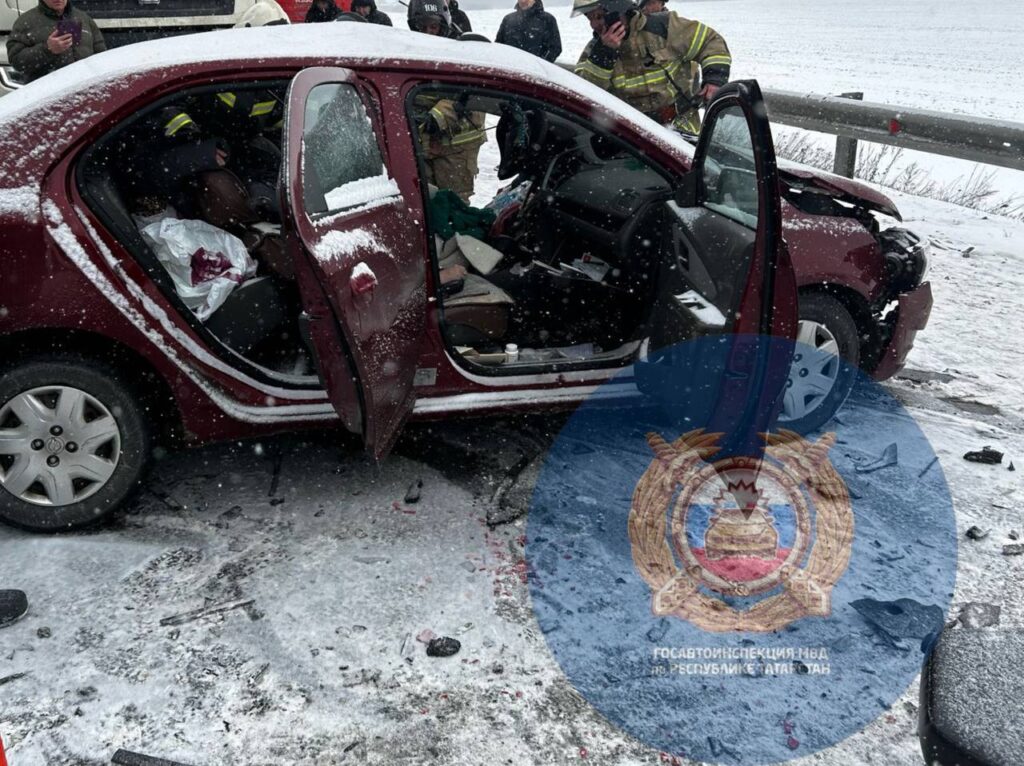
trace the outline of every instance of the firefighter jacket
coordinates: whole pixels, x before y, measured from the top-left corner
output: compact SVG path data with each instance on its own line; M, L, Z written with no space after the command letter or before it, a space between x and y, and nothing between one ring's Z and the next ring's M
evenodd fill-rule
M6 43L8 59L13 67L23 73L29 82L71 63L106 50L106 44L102 34L96 24L87 14L68 3L61 16L40 1L37 7L22 13L13 24L9 38ZM51 53L47 47L47 39L54 31L60 22L73 23L80 29L80 37L69 49L58 55Z
M469 149L475 153L486 140L483 112L468 112L455 101L448 99L440 99L431 104L421 131L421 140L428 158L456 153Z
M450 189L468 202L478 170L478 151L487 138L484 128L485 113L469 111L456 100L423 96L417 98L417 107L424 113L420 125L420 143L424 150L427 169L427 181L441 189Z
M703 83L722 86L728 81L731 62L729 50L723 37L703 23L678 16L675 12L662 12L646 16L635 12L627 21L628 34L618 49L607 47L596 35L586 46L575 68L576 74L610 92L660 122L667 121L658 117L667 108L675 105L680 94L687 95L693 88L692 62L696 62L701 67Z

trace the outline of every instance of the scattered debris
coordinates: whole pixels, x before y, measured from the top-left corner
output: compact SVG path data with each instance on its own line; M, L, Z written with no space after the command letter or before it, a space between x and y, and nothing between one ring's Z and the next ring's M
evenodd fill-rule
M19 679L29 674L26 672L21 672L10 675L4 677L0 677L0 686L6 685L6 684Z
M207 616L228 611L239 608L245 607L254 603L254 599L250 598L222 603L193 610L161 619L160 626L166 626L181 625L201 618Z
M980 602L971 602L964 605L959 613L958 620L964 628L977 629L997 626L1000 621L1001 606Z
M964 454L963 458L968 461L973 462L987 464L1000 464L1003 457L1003 453L992 449L986 445L981 451L971 451Z
M42 626L37 629L36 633L38 638L42 639L46 639L52 637L52 632L51 628L46 626Z
M273 458L271 482L268 491L268 496L272 498L276 495L279 483L281 470L283 461L283 452L277 447Z
M1024 555L1024 544L1020 543L1014 543L1012 544L1007 544L1003 546L1002 551L1003 555L1008 556Z
M407 663L412 664L415 651L415 642L411 633L407 633L403 639L400 649L400 655Z
M890 443L884 450L881 456L877 459L868 463L856 466L856 473L867 473L876 471L884 468L893 466L898 464L898 449L896 443Z
M728 755L734 759L739 760L739 755L733 750L722 743L721 741L714 737L709 736L707 739L708 745L713 756L718 758L724 755Z
M15 589L0 589L0 628L16 622L28 612L28 602L26 594L23 591Z
M449 637L432 638L427 645L426 650L427 655L431 657L447 657L452 656L458 652L461 648L461 643L456 639Z
M499 663L495 663L491 668L491 672L495 674L502 674L504 671L504 666Z
M422 479L417 479L414 483L410 485L404 497L404 502L408 504L415 504L420 500L423 483Z
M944 622L943 610L939 606L922 604L914 600L905 598L894 601L881 601L868 598L854 600L851 605L866 621L876 629L876 633L895 648L905 650L909 648L903 643L903 639L914 639L921 640L923 645L943 628Z
M1019 539L1019 533L1015 530L1011 530L1008 534L1009 539L1015 541Z
M937 455L918 473L918 478L922 477L936 464L938 460Z
M435 638L436 638L436 634L432 630L428 629L424 629L416 636L416 640L422 643L428 643Z
M270 663L264 663L246 678L246 682L247 686L252 687L256 686L263 678L270 666Z
M930 382L932 381L942 383L950 382L955 380L955 376L944 373L906 368L897 375L898 378L912 381L918 383Z
M669 628L669 622L666 618L662 618L650 629L646 633L647 640L653 643L656 643L662 640L666 634Z
M534 456L525 454L509 468L505 476L499 483L493 495L491 504L487 511L487 524L492 527L512 521L523 516L528 512L533 495L533 491L539 478L546 454L542 452Z
M998 407L986 403L960 397L952 397L939 397L944 401L952 405L956 408L971 415L990 416L996 416L1002 414Z
M386 557L380 556L354 556L353 559L356 562L369 565L388 562L390 560Z
M967 538L978 541L983 539L988 536L989 532L988 530L984 530L977 526L972 526L967 530L965 534Z
M269 504L272 506L276 506L284 503L286 499L278 497L270 498Z
M182 763L149 756L129 751L120 749L115 752L110 762L119 766L186 766Z
M1010 460L1008 467L1008 471L1014 472L1016 470L1013 462L1011 461Z
M343 672L343 676L341 682L343 687L348 688L366 684L375 684L379 681L381 674L381 670L374 670L360 669L359 671L347 672ZM346 668L349 666L341 666Z
M971 258L971 253L975 250L975 246L971 245L973 246L969 246L961 251L962 258Z

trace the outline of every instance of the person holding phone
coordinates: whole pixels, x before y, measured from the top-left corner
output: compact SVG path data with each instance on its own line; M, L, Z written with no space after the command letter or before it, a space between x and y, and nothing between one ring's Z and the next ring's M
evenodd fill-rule
M38 6L24 13L15 21L7 42L8 59L12 66L24 74L26 81L32 81L72 63L108 49L103 36L96 24L86 13L72 6L70 0L39 0Z
M721 35L702 22L683 18L674 12L663 12L644 15L632 0L574 0L572 16L586 15L593 31L593 38L585 48L575 68L576 74L617 96L658 122L685 133L699 134L700 119L697 107L711 99L719 87L728 82L732 59L727 44Z

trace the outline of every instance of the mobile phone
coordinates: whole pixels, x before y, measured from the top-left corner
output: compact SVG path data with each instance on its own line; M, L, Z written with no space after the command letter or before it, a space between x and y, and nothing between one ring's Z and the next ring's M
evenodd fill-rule
M60 36L71 34L73 46L79 44L82 38L82 27L81 22L73 19L62 19L57 22L57 31Z
M623 20L622 13L620 12L605 12L604 19L605 28L609 29L616 23Z

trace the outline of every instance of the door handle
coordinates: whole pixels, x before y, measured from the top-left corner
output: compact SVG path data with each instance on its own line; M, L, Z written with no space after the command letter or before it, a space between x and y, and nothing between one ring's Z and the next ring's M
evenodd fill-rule
M365 263L361 262L353 268L350 280L350 288L354 295L363 295L372 293L377 285L378 281L372 270Z

